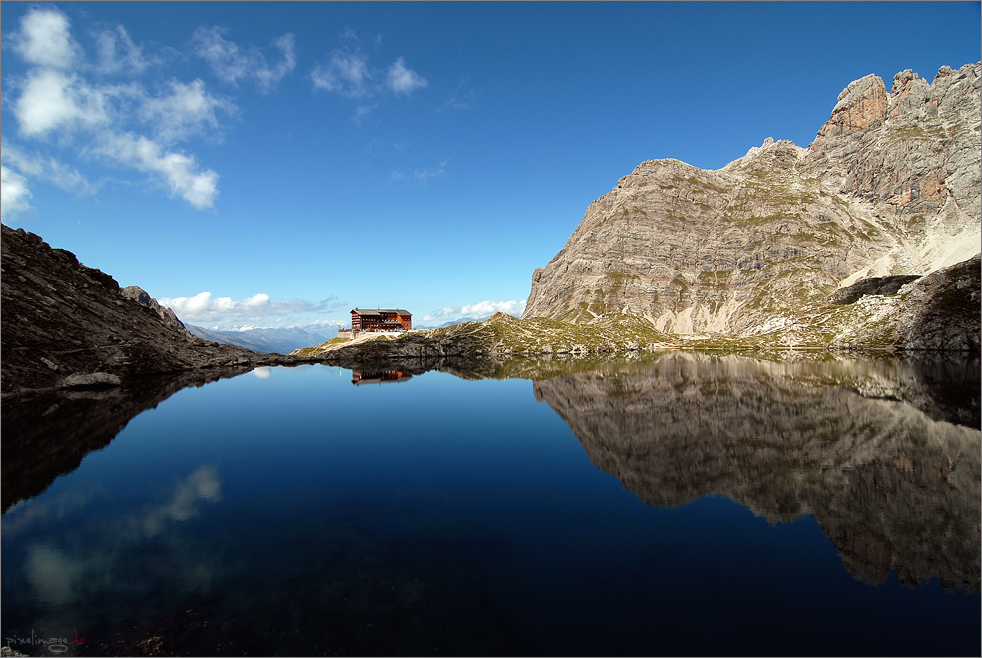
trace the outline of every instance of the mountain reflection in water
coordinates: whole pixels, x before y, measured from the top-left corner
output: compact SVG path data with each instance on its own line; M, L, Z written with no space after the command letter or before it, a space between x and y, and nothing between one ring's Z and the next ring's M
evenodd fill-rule
M156 406L180 390L243 374L242 368L217 369L208 371L184 373L144 379L131 386L94 390L50 391L34 395L23 395L4 398L0 412L3 456L0 483L2 494L2 508L5 513L15 502L33 497L44 491L57 476L69 473L76 469L88 453L106 447L133 417Z
M978 382L926 377L938 368L898 361L862 362L759 362L731 355L719 358L678 354L641 367L612 364L593 372L557 376L534 384L535 396L555 410L580 440L594 464L615 477L649 506L678 506L711 494L723 494L773 522L789 522L803 514L812 514L838 549L847 570L870 584L884 583L893 567L901 583L915 587L936 575L946 590L980 591L980 448L978 422ZM936 399L938 383L975 393L967 408L947 408ZM918 405L939 415L972 423L968 427L930 418Z
M843 359L813 354L766 361L741 356L670 352L620 357L425 361L269 370L173 395L241 371L164 378L110 391L63 392L3 399L3 637L70 632L77 623L87 642L67 655L131 655L147 638L162 637L168 651L192 655L254 653L542 655L835 653L928 653L940 629L957 624L950 646L974 648L980 576L979 362ZM357 384L408 380L411 386L351 386ZM754 627L760 618L769 620L766 635Z

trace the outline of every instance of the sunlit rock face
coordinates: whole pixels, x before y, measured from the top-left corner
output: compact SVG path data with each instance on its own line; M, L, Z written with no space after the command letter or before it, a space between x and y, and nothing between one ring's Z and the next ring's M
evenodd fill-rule
M719 170L703 170L673 159L648 160L619 181L616 188L591 204L566 245L545 267L535 270L524 316L588 322L601 315L630 314L645 317L660 330L680 334L713 333L751 337L777 323L817 324L829 318L809 311L839 288L871 276L922 275L964 261L980 252L980 96L980 64L967 64L956 71L943 66L931 84L909 71L897 74L888 93L881 79L872 75L851 83L839 96L829 119L809 148L770 139ZM835 323L812 333L839 333Z
M550 405L569 425L595 465L619 479L623 486L651 506L678 506L710 494L723 494L773 522L789 522L804 514L812 514L836 546L848 571L870 584L883 582L893 568L902 583L916 587L935 575L946 589L980 590L980 446L977 363L973 381L965 381L965 370L898 362L863 364L763 363L737 357L712 357L676 354L646 365L602 369L593 373L564 375L534 383L536 397ZM963 384L974 398L974 412L940 407L931 386L949 376L948 387Z

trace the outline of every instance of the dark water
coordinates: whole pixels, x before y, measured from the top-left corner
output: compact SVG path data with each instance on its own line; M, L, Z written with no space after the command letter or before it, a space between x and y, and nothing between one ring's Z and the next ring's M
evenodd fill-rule
M8 404L3 411L2 628L4 643L34 655L88 655L169 652L191 655L511 655L979 655L980 645L980 454L978 362L834 361L767 362L738 357L671 354L610 362L532 362L370 372L319 366L271 369L180 390L188 381L147 384L139 390L83 393Z

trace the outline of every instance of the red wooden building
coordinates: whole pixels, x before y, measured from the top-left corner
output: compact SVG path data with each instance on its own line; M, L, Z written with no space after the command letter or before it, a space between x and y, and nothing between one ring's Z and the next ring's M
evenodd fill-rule
M403 309L356 309L351 310L352 331L406 331L412 329L411 313Z

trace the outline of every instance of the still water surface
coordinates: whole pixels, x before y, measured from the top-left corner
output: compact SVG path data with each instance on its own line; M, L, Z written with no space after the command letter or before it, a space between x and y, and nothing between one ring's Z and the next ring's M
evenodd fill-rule
M16 641L35 636L85 639L67 646L69 656L132 651L138 641L159 635L169 651L204 654L783 655L978 655L980 650L979 539L980 453L978 364L923 365L899 361L763 362L740 357L669 354L632 361L515 363L481 372L369 373L324 366L268 369L179 391L130 420L109 444L80 456L40 494L17 502L6 481L2 528L2 621L4 642L33 655L52 655L52 647ZM4 421L4 480L53 455L10 450Z

